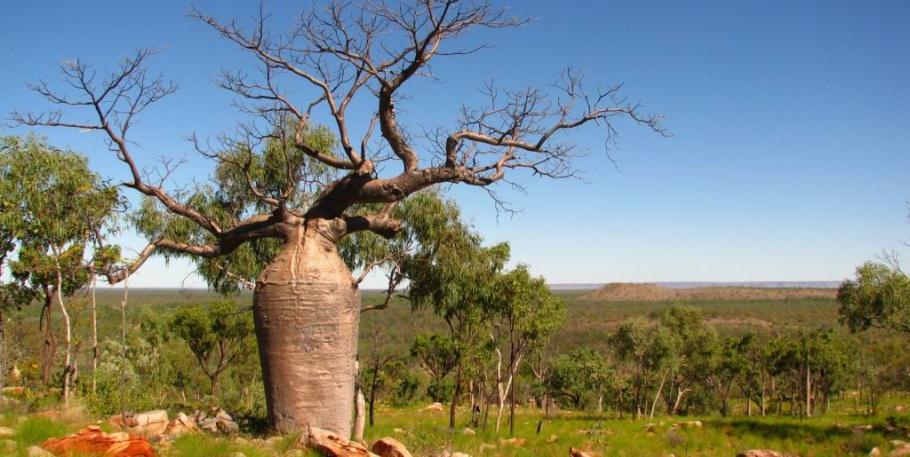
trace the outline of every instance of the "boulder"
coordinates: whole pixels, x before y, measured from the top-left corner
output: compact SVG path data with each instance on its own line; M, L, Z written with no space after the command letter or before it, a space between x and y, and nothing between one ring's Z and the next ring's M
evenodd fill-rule
M411 453L406 448L403 444L391 437L385 437L376 441L371 448L372 452L381 457L412 457Z
M910 443L900 440L891 440L890 443L893 448L899 448L910 447Z
M545 441L548 443L553 443L557 441L559 439L557 435L553 434Z
M444 410L444 406L439 402L435 402L423 408L423 411L438 412L443 412Z
M462 434L467 435L476 435L476 431L471 428L467 427L462 430Z
M910 447L899 447L901 448L896 448L891 451L889 455L889 457L906 457L910 456Z
M870 457L881 457L882 454L880 449L877 447L875 447L871 449L868 455Z
M129 427L129 431L135 434L150 437L163 435L169 424L169 418L166 410L154 410L137 414L132 417L132 422L136 424Z
M455 452L451 454L451 457L471 457L470 455L465 453L459 452Z
M0 427L0 439L4 439L13 437L16 433L14 429L7 427Z
M310 427L307 432L301 439L308 446L320 452L327 457L375 457L376 455L371 452L363 445L338 436L329 431L313 427Z
M71 435L60 438L51 438L40 444L42 448L56 455L87 454L103 455L107 457L154 457L154 452L146 438L123 432L110 434L104 433L98 426L89 426Z
M484 453L485 451L492 450L496 449L496 446L492 444L485 443L481 443L479 447L479 451L480 453Z
M703 425L701 421L697 420L693 420L695 421L690 421L686 422L686 427L691 428L702 428Z

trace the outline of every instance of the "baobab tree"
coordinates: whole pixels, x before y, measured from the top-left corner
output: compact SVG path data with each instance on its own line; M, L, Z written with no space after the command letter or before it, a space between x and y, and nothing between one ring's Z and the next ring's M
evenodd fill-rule
M201 189L189 194L166 190L163 181L144 176L129 136L138 114L177 90L174 84L147 71L147 63L156 51L140 50L104 78L95 78L92 68L78 60L63 63L64 92L40 82L30 87L63 110L11 113L11 119L19 125L65 127L101 132L130 173L124 185L147 197L146 203L171 214L133 264L121 276L134 271L153 252L211 259L234 255L246 245L273 238L281 245L256 280L253 307L270 423L282 432L314 426L349 435L354 395L356 341L361 307L357 284L336 247L346 236L367 232L393 238L402 225L394 216L393 205L414 193L439 183L459 183L488 188L515 171L554 179L574 176L573 159L577 154L565 133L584 127L599 126L609 144L618 119L627 119L663 134L659 116L643 114L620 94L620 86L588 87L577 72L567 71L548 89L507 90L488 84L483 91L490 103L477 108L462 107L458 121L448 130L439 129L422 145L397 120L402 89L419 78L433 77L428 64L437 59L470 54L487 46L465 47L458 39L475 29L508 28L525 23L484 1L426 0L391 2L374 0L360 3L336 2L302 12L287 33L270 33L264 13L248 28L236 21L224 22L193 9L190 14L251 55L260 72L222 72L220 85L237 95L239 109L252 118L211 149L196 141L202 151L235 177L225 189ZM372 100L376 109L370 121L360 126L348 125L348 110L354 100ZM314 126L310 116L319 109L330 116L331 130ZM311 98L285 89L284 84L300 83L311 88ZM91 120L72 117L75 110L84 110ZM378 166L391 158L400 166Z

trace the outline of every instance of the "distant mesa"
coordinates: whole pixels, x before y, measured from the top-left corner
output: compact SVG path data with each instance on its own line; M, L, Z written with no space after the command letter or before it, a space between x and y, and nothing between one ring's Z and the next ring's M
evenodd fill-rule
M803 288L787 287L758 287L722 286L671 288L655 284L639 283L609 283L591 292L584 294L581 298L586 300L597 301L659 301L692 300L782 300L814 298L823 299L836 299L836 289L808 287Z

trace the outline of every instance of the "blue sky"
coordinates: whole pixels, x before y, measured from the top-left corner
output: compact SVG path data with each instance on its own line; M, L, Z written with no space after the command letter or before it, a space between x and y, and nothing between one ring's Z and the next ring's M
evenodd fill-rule
M408 99L399 104L403 123L451 127L461 104L477 99L476 87L493 78L508 87L548 84L568 65L583 71L590 81L624 82L627 93L651 111L665 115L672 138L662 138L630 124L620 124L620 146L612 152L617 168L605 157L598 132L584 129L571 138L590 154L577 162L586 182L517 179L528 187L527 195L501 190L521 213L499 216L483 191L456 187L449 191L487 240L512 242L514 261L526 263L551 282L837 280L850 276L856 265L889 249L907 255L910 154L910 3L902 1L643 2L625 1L568 2L516 1L498 3L535 20L520 29L481 32L466 42L490 41L496 46L477 55L439 60L433 67L439 81L420 81L407 89ZM138 47L168 47L151 65L181 86L179 92L144 114L134 134L144 164L159 155L188 157L177 180L204 179L211 165L193 154L183 138L193 132L208 136L231 128L241 117L230 105L232 97L212 84L219 69L253 69L254 62L201 24L185 17L188 1L79 2L8 2L0 16L0 58L0 112L45 107L23 84L41 78L54 82L59 61L79 57L104 69ZM42 130L56 146L68 146L88 154L101 175L123 178L125 170L110 155L97 135L70 131ZM133 286L202 286L187 263L155 261L146 265ZM198 1L198 8L222 18L249 19L257 10L253 1ZM264 3L275 15L277 28L306 2L272 1ZM352 123L356 132L370 105L355 104ZM135 249L143 241L127 233L122 241ZM0 134L21 134L27 130L7 129Z

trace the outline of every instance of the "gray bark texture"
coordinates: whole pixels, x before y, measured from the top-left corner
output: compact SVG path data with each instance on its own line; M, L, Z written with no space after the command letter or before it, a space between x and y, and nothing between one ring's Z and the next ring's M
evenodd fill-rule
M355 361L360 310L360 295L352 280L351 274L336 250L335 243L319 222L301 226L291 235L275 260L264 270L257 283L254 298L254 317L259 346L270 423L280 432L290 433L312 427L324 429L345 437L350 436L355 389Z

